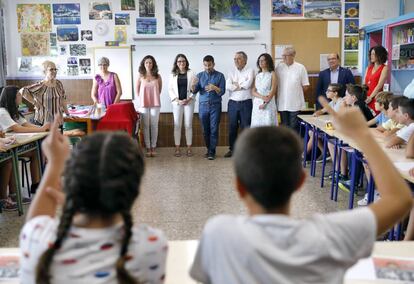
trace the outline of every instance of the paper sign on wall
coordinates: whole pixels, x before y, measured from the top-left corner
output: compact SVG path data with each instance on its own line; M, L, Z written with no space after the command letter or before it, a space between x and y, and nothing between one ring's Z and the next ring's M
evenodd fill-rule
M339 36L339 21L328 21L327 30L327 37L330 38L338 38Z

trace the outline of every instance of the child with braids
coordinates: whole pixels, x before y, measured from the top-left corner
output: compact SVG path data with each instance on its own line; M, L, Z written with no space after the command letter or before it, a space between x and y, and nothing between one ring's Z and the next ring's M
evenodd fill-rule
M78 144L65 164L70 152L68 141L58 130L58 118L56 118L49 136L44 140L42 148L48 160L45 172L36 195L29 210L26 223L22 230L20 237L22 283L133 283L162 283L165 277L165 265L167 249L167 242L162 232L144 225L134 228L130 210L139 193L140 182L144 171L143 157L137 145L126 134L116 133L97 133L87 137ZM56 196L64 193L65 197L60 220L54 219L58 203ZM62 179L63 193L60 192Z

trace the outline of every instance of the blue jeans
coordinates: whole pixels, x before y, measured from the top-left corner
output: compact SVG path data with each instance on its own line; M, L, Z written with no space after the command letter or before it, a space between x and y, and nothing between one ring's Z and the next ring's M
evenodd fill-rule
M229 130L229 150L233 151L234 146L238 133L238 128L242 129L250 127L251 122L252 106L252 99L247 99L249 100L239 101L229 100L228 105Z
M199 107L199 117L201 122L205 144L209 155L215 155L216 151L216 148L218 140L219 127L221 111L221 102L217 103L210 104L209 102L200 102Z

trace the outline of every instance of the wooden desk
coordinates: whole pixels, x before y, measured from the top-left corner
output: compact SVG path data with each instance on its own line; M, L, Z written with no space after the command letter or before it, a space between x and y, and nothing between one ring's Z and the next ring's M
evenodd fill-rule
M13 162L13 171L15 179L16 189L16 195L17 199L18 211L19 217L24 213L23 211L21 191L20 176L18 168L18 157L23 154L31 151L36 149L37 156L39 163L40 174L42 173L41 152L40 144L42 139L48 135L47 131L40 133L7 133L7 135L15 136L17 142L7 147L7 152L1 154L0 161L3 161L11 158Z
M360 149L355 141L337 130L326 130L326 122L332 119L330 115L324 115L317 117L312 116L314 115L299 115L298 117L306 123L312 125L331 136L343 141L351 147L361 152ZM383 138L373 136L378 143L382 149L393 163L401 163L414 162L414 159L406 158L405 149L391 149L385 147L385 141ZM403 171L398 169L402 177L408 181L414 184L414 177L410 176L407 171Z
M96 130L97 125L99 121L105 114L104 112L101 116L94 116L76 117L77 116L69 117L64 117L64 122L79 122L86 123L87 127L87 129L86 134L90 134Z

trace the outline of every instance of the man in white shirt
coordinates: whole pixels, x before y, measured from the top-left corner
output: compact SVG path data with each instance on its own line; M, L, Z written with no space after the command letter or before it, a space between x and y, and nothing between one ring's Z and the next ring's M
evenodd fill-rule
M298 125L297 116L301 110L305 108L304 92L309 88L309 81L307 72L304 66L294 60L296 53L295 49L292 47L286 47L282 54L283 60L276 68L276 73L278 77L278 88L277 105L281 118L281 124L298 131Z
M246 129L237 140L233 158L236 175L236 187L239 195L248 210L249 216L217 216L208 221L204 229L190 274L195 280L205 283L225 284L230 283L284 283L342 283L345 271L359 260L370 255L377 236L382 234L407 215L413 205L410 189L378 144L367 127L365 119L358 108L344 108L336 112L329 106L327 100L323 98L319 101L327 110L331 116L336 130L353 139L368 160L379 192L382 198L368 207L323 215L316 214L311 219L297 220L290 217L290 206L293 193L297 191L303 186L306 176L301 164L302 147L298 137L292 130L280 127L265 127Z
M252 69L246 66L247 62L247 57L246 52L240 51L235 54L234 60L235 66L233 71L228 74L228 78L226 81L226 88L229 92L228 112L229 126L229 151L223 156L227 158L231 157L234 149L234 144L237 137L239 127L242 129L250 127L251 121L252 105L251 88L254 78L254 73Z

